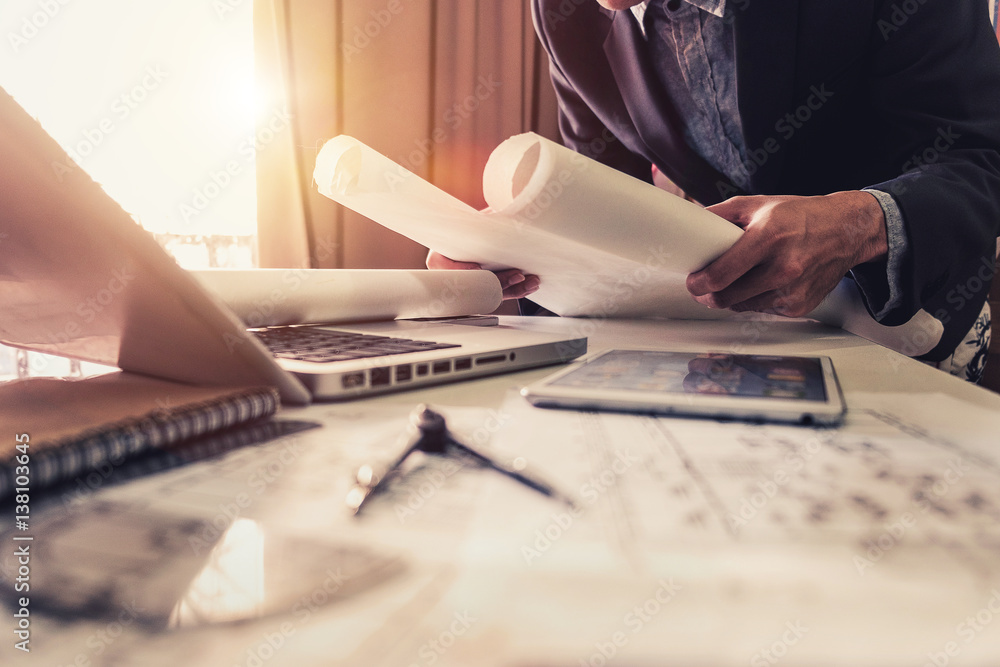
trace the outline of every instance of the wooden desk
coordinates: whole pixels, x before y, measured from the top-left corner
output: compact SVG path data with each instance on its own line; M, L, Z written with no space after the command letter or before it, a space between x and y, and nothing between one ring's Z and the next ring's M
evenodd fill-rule
M196 518L206 526L248 528L257 548L234 560L259 586L275 573L258 568L264 544L299 539L330 558L294 597L286 613L238 624L163 631L143 627L127 603L112 608L110 618L59 619L34 606L31 657L14 653L9 633L0 654L29 664L256 665L713 665L1000 665L1000 397L845 333L806 322L609 322L540 318L504 318L504 326L585 333L593 350L625 346L828 354L834 359L848 401L848 425L835 431L538 411L519 403L513 390L551 371L544 369L354 402L283 411L279 419L323 424L267 443L119 486L53 499L34 516L36 524L69 510L77 523L102 503L114 503L153 526L165 516ZM363 522L347 516L342 501L356 463L391 452L406 415L417 401L439 406L459 435L519 455L582 498L580 515L484 470L441 469ZM347 545L399 557L405 568L384 582L333 603L345 589L336 554ZM110 571L136 542L123 537L105 540ZM35 544L54 538L41 531ZM82 555L65 549L67 562Z

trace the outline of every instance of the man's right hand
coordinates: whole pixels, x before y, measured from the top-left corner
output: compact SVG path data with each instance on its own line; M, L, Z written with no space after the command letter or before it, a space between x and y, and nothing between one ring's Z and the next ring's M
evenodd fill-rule
M498 278L502 287L504 300L515 299L525 297L537 291L540 285L540 278L535 275L526 275L518 269L508 269L493 272ZM452 260L432 250L427 256L426 265L428 269L441 270L479 270L483 268L478 264L470 262L460 262Z

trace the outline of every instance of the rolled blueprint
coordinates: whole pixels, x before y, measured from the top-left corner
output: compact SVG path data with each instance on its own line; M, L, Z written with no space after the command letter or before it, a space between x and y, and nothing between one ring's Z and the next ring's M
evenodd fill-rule
M736 317L733 312L710 309L696 302L686 289L686 276L710 263L738 240L743 230L701 207L529 132L509 138L493 151L484 170L484 194L490 209L478 212L354 139L343 135L330 140L318 155L314 178L321 193L365 216L455 260L477 262L490 269L515 267L541 277L541 287L530 299L563 316L715 319ZM914 357L933 349L944 330L940 322L922 311L902 327L883 327L869 315L853 282L847 279L809 316Z
M489 313L501 305L502 295L499 280L489 271L288 269L261 269L245 270L214 269L190 271L206 289L215 295L249 327L319 323L341 323L412 318L437 318Z
M559 315L602 317L662 317L712 319L731 317L732 313L709 309L695 302L684 287L686 275L729 247L741 233L738 228L697 206L534 135L526 135L557 151L558 160L542 160L551 169L547 175L535 169L534 178L544 180L536 196L515 214L510 210L478 211L442 191L353 138L341 135L329 141L318 155L314 177L320 192L353 210L455 260L478 262L488 269L515 268L540 276L543 284L531 299ZM497 149L488 170L504 170L513 175L522 161L521 143L507 142ZM627 218L614 206L620 186L639 199L628 204ZM666 224L659 206L676 208L681 225ZM526 199L525 195L509 206L498 196L498 208L515 208ZM700 233L698 224L711 225L715 233ZM642 224L642 234L629 231ZM599 202L601 188L607 201ZM616 236L627 238L613 244Z

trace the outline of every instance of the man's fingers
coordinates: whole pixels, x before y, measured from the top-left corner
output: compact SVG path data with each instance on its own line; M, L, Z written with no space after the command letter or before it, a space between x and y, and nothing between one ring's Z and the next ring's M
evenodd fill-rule
M689 275L686 282L687 288L692 295L698 297L721 291L727 288L742 276L754 268L763 255L760 250L759 244L753 234L744 234L731 248L706 267Z
M500 282L502 289L506 290L510 287L524 282L525 278L523 273L516 269L508 269L510 270L496 271L495 274Z
M779 289L764 292L742 301L728 304L727 308L735 312L745 312L749 311L773 314L789 317L799 317L807 315L815 309L821 298L811 298L808 293L792 293ZM700 297L700 302L707 297Z
M507 269L494 272L500 283L505 300L521 298L531 294L538 290L540 285L540 279L534 275L527 275L518 269ZM456 261L444 256L433 250L428 253L426 261L427 268L437 270L481 270L482 266L477 263Z
M758 265L751 269L725 288L702 295L694 295L699 302L710 307L723 309L732 308L737 304L748 301L763 294L780 292L788 287L788 283L784 281L782 273L771 265Z
M477 270L482 268L479 264L471 262L459 262L446 257L433 250L429 252L425 262L428 269L439 270Z
M733 223L744 229L751 221L755 213L759 210L760 203L755 196L738 196L708 207L707 210Z
M524 276L524 280L504 289L503 295L505 300L521 298L528 296L538 290L540 286L540 280L538 276L534 275Z

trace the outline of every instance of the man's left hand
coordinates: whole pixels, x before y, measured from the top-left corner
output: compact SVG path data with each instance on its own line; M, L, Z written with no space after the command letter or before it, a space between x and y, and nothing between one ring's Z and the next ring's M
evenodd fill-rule
M823 196L738 196L707 209L743 228L746 232L733 246L705 268L688 276L687 287L698 302L709 307L745 311L749 310L797 317L810 313L854 266L885 257L887 252L887 235L883 211L874 196L860 191L846 191Z

